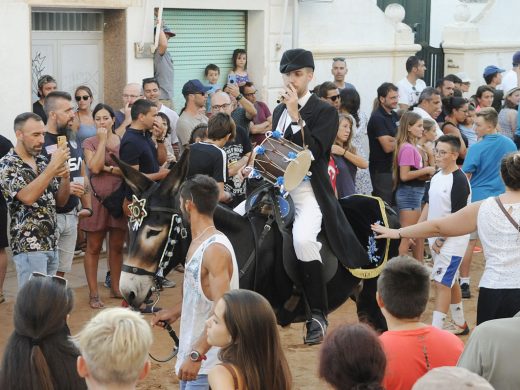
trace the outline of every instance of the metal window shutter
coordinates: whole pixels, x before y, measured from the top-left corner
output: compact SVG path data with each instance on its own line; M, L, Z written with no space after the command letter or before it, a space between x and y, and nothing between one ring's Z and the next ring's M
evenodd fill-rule
M204 70L209 63L214 63L220 67L220 76L219 83L224 85L227 80L227 75L231 67L231 57L235 48L246 48L246 23L247 17L245 11L199 10L176 9L164 9L163 14L163 20L177 35L169 40L168 49L174 63L174 103L176 111L179 112L185 103L182 93L182 87L187 80L198 79L205 83Z

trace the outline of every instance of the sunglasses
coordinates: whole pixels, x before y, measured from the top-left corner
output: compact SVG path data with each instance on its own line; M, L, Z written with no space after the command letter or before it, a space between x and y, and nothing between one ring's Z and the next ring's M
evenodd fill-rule
M342 61L344 62L346 61L345 57L334 57L333 60L334 62L338 61Z
M47 275L43 273L39 272L33 272L30 277L29 280L35 278L50 278L55 282L65 287L67 287L68 282L65 278L55 275Z
M340 96L338 93L338 95L334 95L334 96L327 97L327 99L329 99L334 102L341 97Z
M86 101L91 97L88 95L85 95L81 96L75 96L75 100L78 102L82 100L82 98L85 102Z

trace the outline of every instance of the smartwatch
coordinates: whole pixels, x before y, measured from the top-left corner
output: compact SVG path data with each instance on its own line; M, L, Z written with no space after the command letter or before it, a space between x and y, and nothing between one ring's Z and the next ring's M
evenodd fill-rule
M194 362L200 362L207 359L206 355L202 354L195 350L194 350L190 352L189 356L191 361Z

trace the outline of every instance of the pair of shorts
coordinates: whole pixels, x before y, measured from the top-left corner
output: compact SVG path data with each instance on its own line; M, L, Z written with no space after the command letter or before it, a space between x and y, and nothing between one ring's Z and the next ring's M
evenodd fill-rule
M406 211L421 210L421 205L424 194L424 187L420 187L412 186L400 183L396 191L396 204L399 211Z
M458 276L458 272L463 256L456 256L440 253L438 254L433 251L431 251L433 262L432 272L431 275L431 279L447 287L452 288L456 280Z

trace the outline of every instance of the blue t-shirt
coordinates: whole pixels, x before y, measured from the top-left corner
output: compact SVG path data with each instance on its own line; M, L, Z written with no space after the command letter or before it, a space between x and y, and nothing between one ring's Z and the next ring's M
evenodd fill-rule
M469 148L462 169L466 173L471 173L471 177L470 182L472 190L472 202L480 201L489 197L499 195L505 191L505 187L500 175L500 164L503 157L509 153L518 150L512 140L500 134L490 134L484 136L482 140Z

